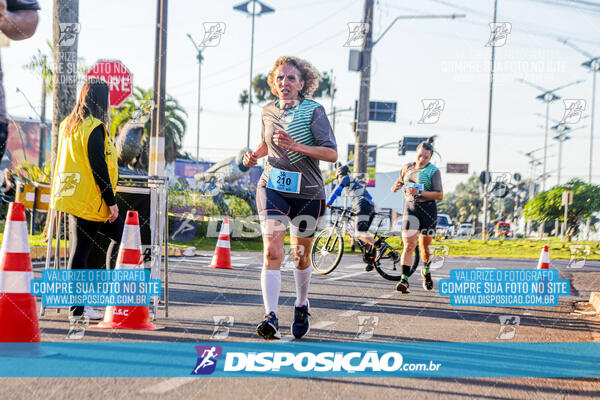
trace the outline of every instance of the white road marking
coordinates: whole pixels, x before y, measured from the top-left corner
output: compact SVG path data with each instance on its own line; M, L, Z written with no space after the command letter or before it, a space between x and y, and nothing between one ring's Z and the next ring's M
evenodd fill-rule
M314 324L311 324L311 329L322 329L335 323L334 321L320 321Z
M361 311L355 310L348 310L338 316L343 317L350 317L359 313Z
M378 303L374 301L370 301L372 302L366 302L362 304L361 305L361 306L366 307L371 307L376 305Z
M361 275L369 272L367 271L361 271L361 272L345 275L338 276L333 278L329 278L325 280L332 281L339 280L352 277Z
M159 383L146 388L140 391L140 393L144 393L163 394L191 382L198 378L188 377L176 377L178 378L173 378L165 380Z
M378 297L381 299L386 299L390 298L394 296L394 293L388 293L390 294L386 294Z

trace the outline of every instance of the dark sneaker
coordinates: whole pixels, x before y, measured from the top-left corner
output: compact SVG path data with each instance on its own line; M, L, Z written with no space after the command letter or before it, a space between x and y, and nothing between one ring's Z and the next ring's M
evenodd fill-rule
M397 284L396 289L396 290L401 292L404 293L410 293L409 290L409 284L407 280L405 279L403 279Z
M368 272L373 270L374 269L374 265L372 263L368 263L365 267L365 271L367 271Z
M423 288L428 291L431 291L433 288L433 282L431 277L431 273L425 274L422 272L421 272L423 279Z
M265 339L269 340L276 339L280 339L281 337L279 330L278 320L274 312L270 312L270 313L266 315L264 320L257 326L256 331L257 334Z
M307 305L299 307L295 307L294 312L294 321L291 327L292 335L297 339L299 339L306 335L310 330L310 313L308 312L309 306L307 302Z

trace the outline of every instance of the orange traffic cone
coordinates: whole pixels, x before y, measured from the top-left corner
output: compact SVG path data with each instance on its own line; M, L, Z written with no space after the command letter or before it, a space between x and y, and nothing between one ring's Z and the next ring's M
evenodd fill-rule
M538 264L537 269L549 269L550 263L549 257L548 246L544 245L542 250L540 256Z
M162 329L162 327L157 327L150 321L149 310L149 306L107 306L105 313L104 320L94 327L96 328L119 329L152 330ZM123 234L118 255L116 269L143 269L143 260L141 248L141 239L139 225L138 213L132 210L128 211Z
M229 221L226 217L223 222L216 246L215 253L214 253L210 267L226 269L233 269L231 265L230 241L229 228Z
M10 342L11 344L0 347L0 354L7 355L15 355L34 356L45 354L39 346L31 343L40 343L40 331L36 308L36 302L30 291L30 283L33 277L25 212L23 203L10 203L8 211L0 255L0 342ZM13 344L20 341L19 345Z

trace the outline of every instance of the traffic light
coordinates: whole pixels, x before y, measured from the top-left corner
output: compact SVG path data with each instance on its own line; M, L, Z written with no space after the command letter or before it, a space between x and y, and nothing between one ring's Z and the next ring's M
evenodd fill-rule
M404 156L406 153L405 146L404 148L404 143L403 139L400 139L398 142L398 155L400 156Z

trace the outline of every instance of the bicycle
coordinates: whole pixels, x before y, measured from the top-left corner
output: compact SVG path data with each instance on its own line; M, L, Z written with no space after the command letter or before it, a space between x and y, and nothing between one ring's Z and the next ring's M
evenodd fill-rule
M373 261L368 259L368 247L366 243L355 236L354 229L347 229L349 221L356 216L356 213L346 208L340 207L331 207L331 209L340 212L332 226L324 229L316 236L311 248L311 263L315 272L321 275L326 275L332 272L338 265L342 257L344 249L344 243L343 238L347 232L360 247L364 262L368 264L372 262L375 269L384 279L395 281L400 281L402 274L402 269L400 261L400 252L394 249L387 241L390 236L379 233L382 220L380 220L374 233L375 245L377 249L375 257ZM418 253L415 253L415 259L413 263L413 273L418 263ZM376 213L376 215L384 216L388 216L388 214Z

